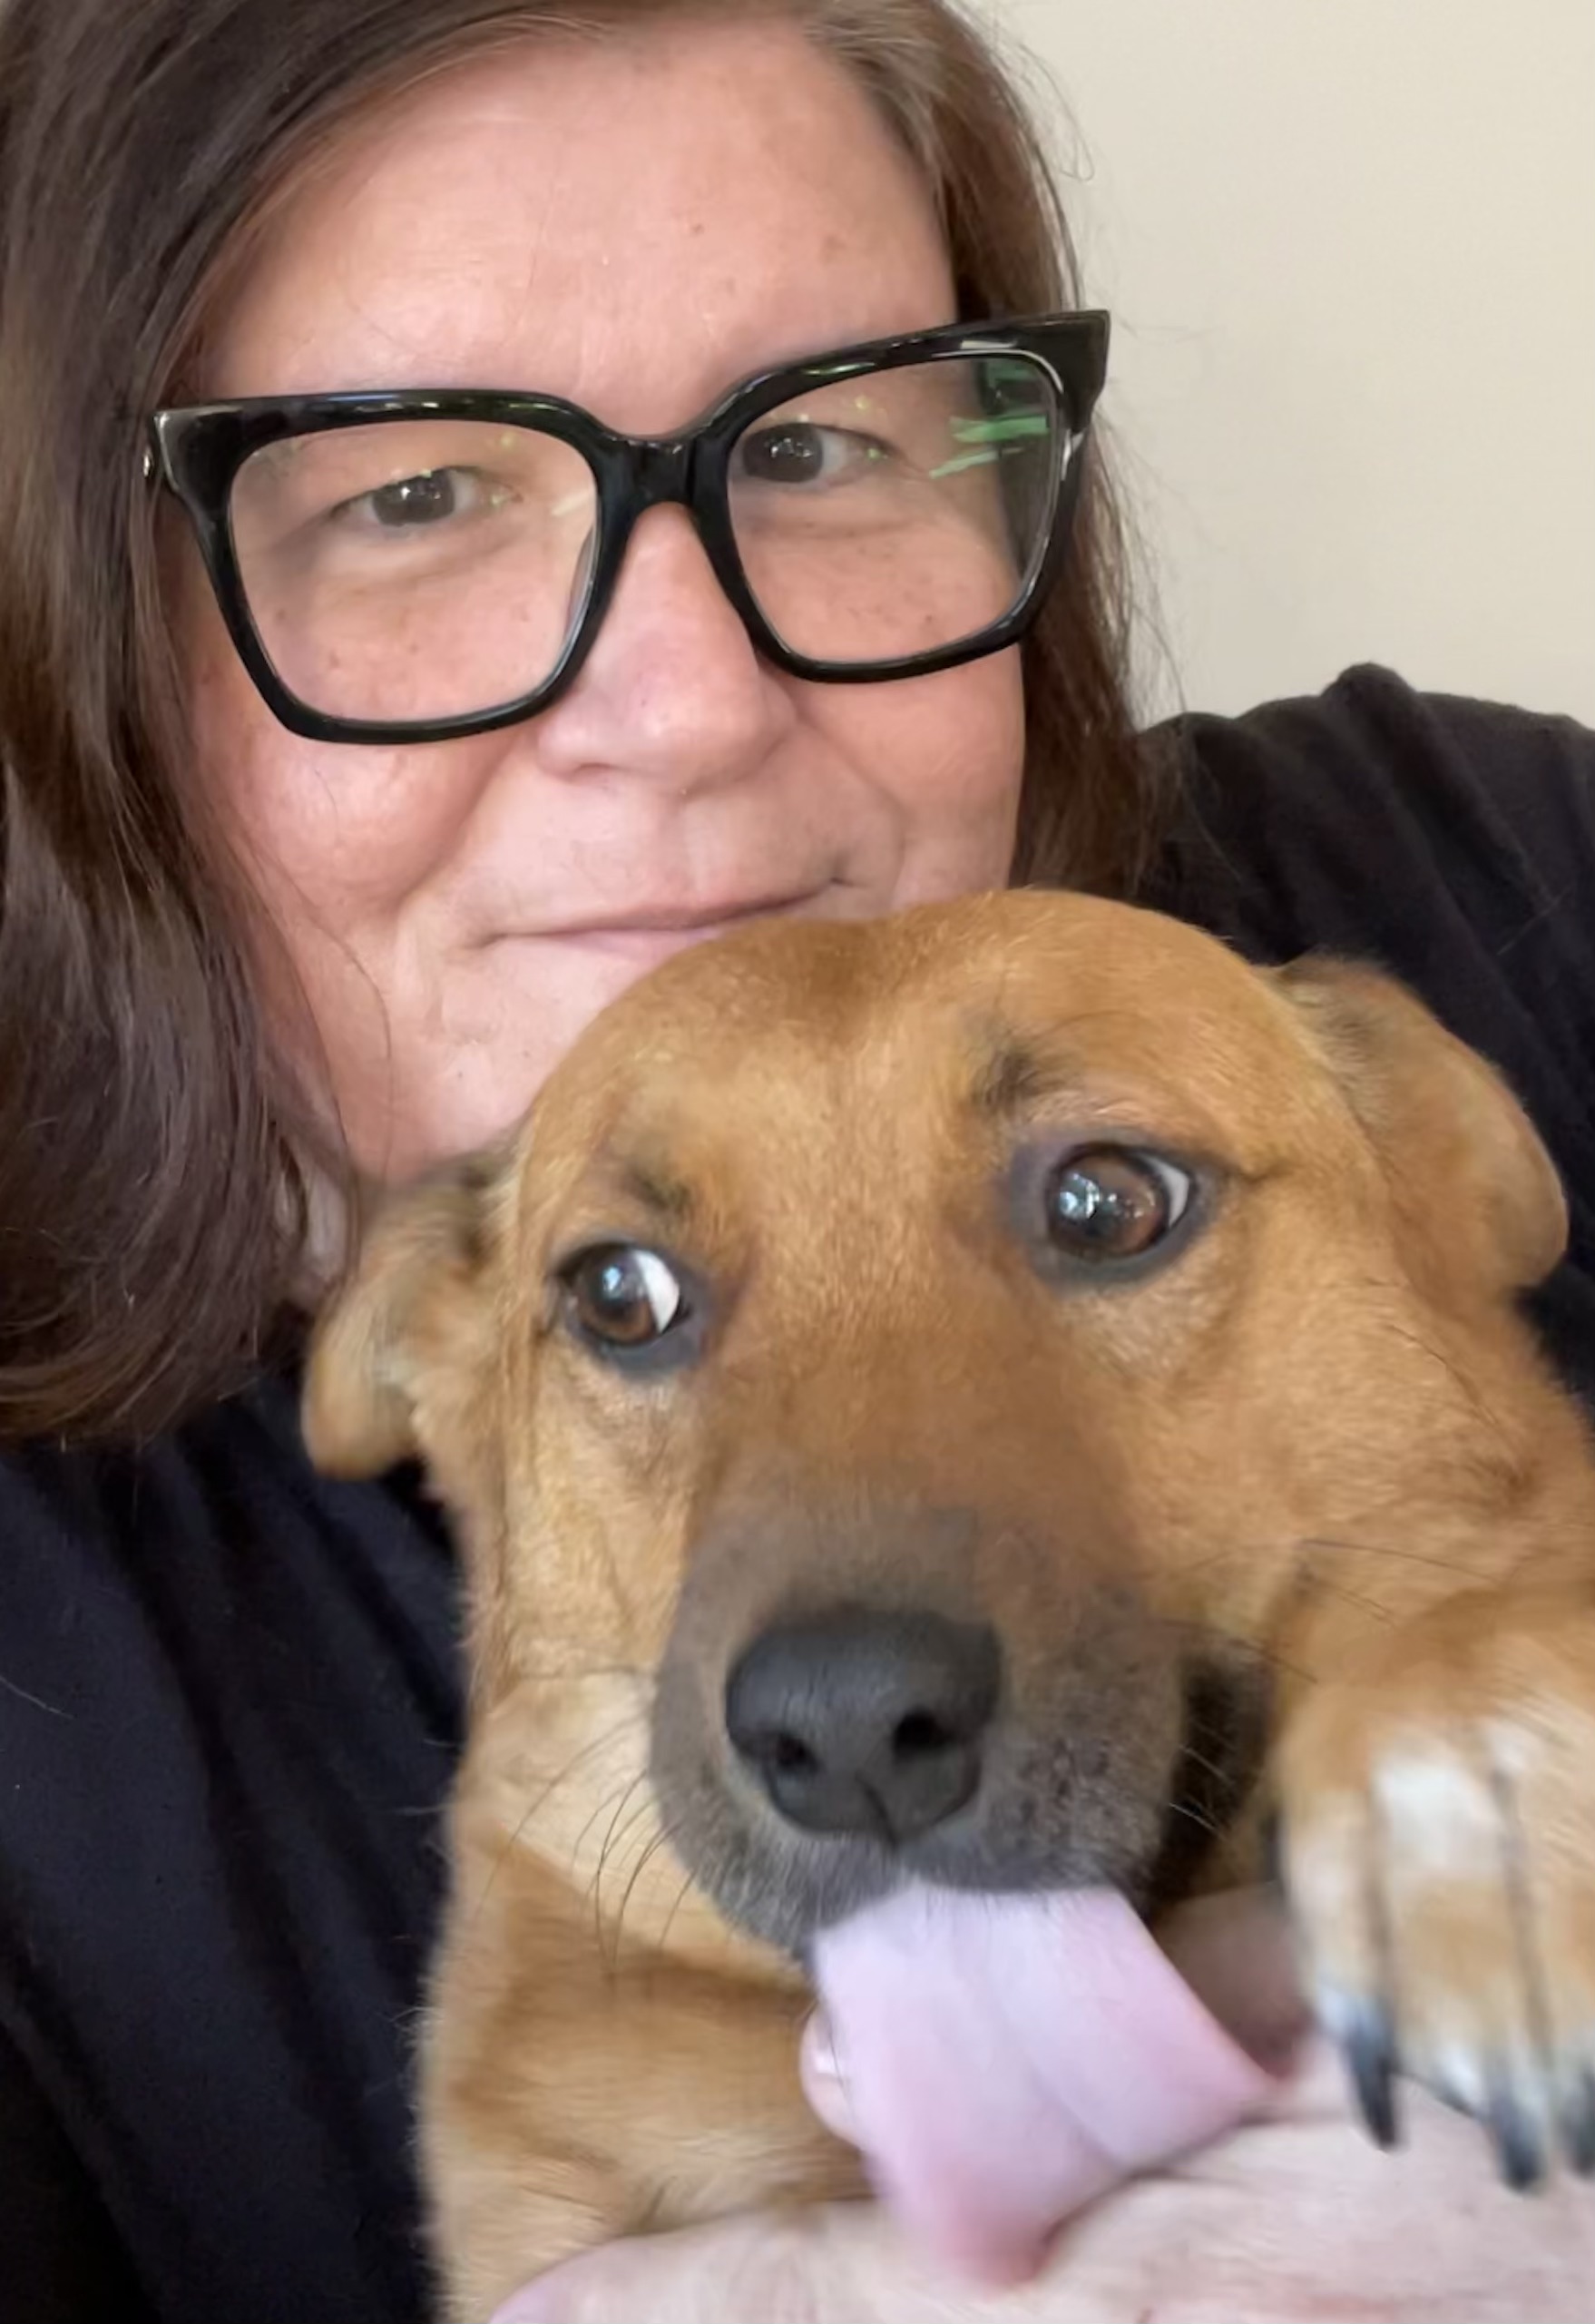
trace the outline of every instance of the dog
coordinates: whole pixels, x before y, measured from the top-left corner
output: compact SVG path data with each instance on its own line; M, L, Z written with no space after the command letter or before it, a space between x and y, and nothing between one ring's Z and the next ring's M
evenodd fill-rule
M1565 1205L1549 1157L1498 1075L1393 982L1330 960L1260 972L1190 927L1115 903L1021 890L860 924L758 926L672 958L610 1006L555 1071L512 1142L392 1201L318 1328L306 1376L307 1442L326 1470L357 1476L418 1455L457 1526L469 1580L470 1735L452 1811L453 1894L422 2045L422 2144L450 2314L480 2319L521 2281L594 2241L764 2203L860 2193L858 2161L804 2106L797 2064L810 1941L905 1879L989 1893L1107 1887L1151 1917L1194 1889L1257 1877L1270 1819L1311 1999L1351 2058L1372 2127L1390 2134L1392 2074L1416 2076L1489 2123L1508 2177L1595 2164L1595 1460L1582 1413L1550 1376L1518 1304L1563 1251Z

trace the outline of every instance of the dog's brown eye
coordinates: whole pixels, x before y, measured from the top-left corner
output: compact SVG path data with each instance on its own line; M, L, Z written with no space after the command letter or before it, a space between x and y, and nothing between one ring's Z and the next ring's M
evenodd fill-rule
M1046 1184L1047 1232L1054 1247L1071 1258L1098 1262L1131 1260L1150 1250L1168 1233L1184 1213L1191 1192L1190 1176L1167 1162L1125 1149L1107 1145L1076 1150L1054 1169Z
M683 1289L668 1263L654 1251L629 1244L599 1245L575 1258L563 1270L563 1278L574 1319L588 1336L615 1348L641 1348L659 1339L682 1319L687 1310Z

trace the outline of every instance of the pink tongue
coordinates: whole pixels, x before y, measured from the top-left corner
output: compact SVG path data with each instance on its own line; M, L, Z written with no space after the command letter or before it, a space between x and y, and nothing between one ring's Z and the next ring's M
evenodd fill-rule
M1169 2160L1236 2123L1277 2085L1206 2013L1122 1899L1106 1891L1003 1898L910 1888L820 1937L814 1964L836 2059L832 2074L815 2043L805 2056L806 2081L817 2112L862 2148L877 2191L927 2253L988 2282L1019 2281L1038 2270L1055 2229L1079 2207L1129 2174Z

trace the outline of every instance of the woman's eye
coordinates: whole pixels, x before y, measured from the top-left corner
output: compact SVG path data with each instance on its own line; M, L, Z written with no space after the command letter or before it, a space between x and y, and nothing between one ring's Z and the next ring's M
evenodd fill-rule
M634 1245L600 1245L578 1255L561 1272L571 1316L586 1336L607 1346L627 1350L646 1347L684 1321L690 1311L681 1284L667 1262L655 1252Z
M737 462L739 481L788 486L841 482L891 458L887 446L866 435L795 419L781 419L750 430L738 445Z
M332 512L333 518L391 531L417 530L439 525L458 515L473 514L491 504L493 495L484 478L469 468L445 467L402 477L341 502Z
M1055 1167L1045 1182L1046 1232L1052 1247L1071 1259L1097 1263L1131 1260L1148 1251L1170 1232L1188 1209L1193 1183L1190 1174L1165 1160L1124 1148L1104 1145L1074 1150Z

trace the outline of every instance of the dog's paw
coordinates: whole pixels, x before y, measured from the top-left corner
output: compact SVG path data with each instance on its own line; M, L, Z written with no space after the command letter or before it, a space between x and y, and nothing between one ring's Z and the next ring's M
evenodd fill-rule
M1306 1990L1326 2031L1344 2047L1361 2108L1375 2138L1390 2145L1398 2134L1394 2078L1410 2075L1487 2125L1509 2185L1531 2187L1560 2159L1581 2173L1595 2172L1595 1602L1520 1606L1499 1595L1468 1594L1402 1628L1355 1681L1318 1684L1285 1731L1277 1766L1280 1867L1301 1944Z

